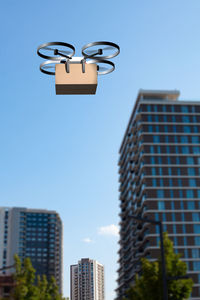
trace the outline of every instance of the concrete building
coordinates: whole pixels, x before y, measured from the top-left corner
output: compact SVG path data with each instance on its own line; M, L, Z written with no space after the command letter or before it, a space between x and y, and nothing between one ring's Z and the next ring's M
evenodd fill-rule
M70 300L104 300L104 269L103 265L102 265L95 260L92 260L88 258L84 258L79 261L78 260L78 264L70 266Z
M141 90L138 95L122 143L120 150L119 170L120 176L120 236L119 263L117 297L121 299L129 285L134 283L135 274L140 272L141 265L140 259L145 256L152 260L156 259L159 254L159 234L157 226L145 224L139 225L127 216L134 215L163 221L164 231L167 231L174 244L175 251L182 254L182 260L187 263L189 274L195 282L191 299L200 299L200 293L200 102L178 100L179 91L155 91Z
M70 299L73 300L78 300L78 265L71 265L70 268Z
M31 209L15 207L11 208L4 207L0 207L0 268L13 265L14 261L14 254L18 254L22 260L27 257L31 259L33 266L36 270L36 275L46 275L48 279L52 276L54 276L61 292L62 290L62 223L58 214L54 211L35 209ZM12 273L14 269L5 269L2 273L7 275Z
M1 275L0 273L0 299L4 299L8 298L10 300L14 300L13 293L15 285L15 283L14 279L12 275Z

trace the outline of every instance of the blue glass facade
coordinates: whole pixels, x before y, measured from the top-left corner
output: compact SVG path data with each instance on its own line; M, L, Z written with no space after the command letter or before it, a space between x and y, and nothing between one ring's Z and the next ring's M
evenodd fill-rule
M142 91L138 96L133 112L120 149L119 171L120 175L120 227L119 274L118 285L119 283L118 294L119 299L129 285L134 283L134 275L140 271L140 258L145 256L152 260L159 256L159 236L158 229L152 226L148 228L146 224L142 225L140 231L135 223L129 220L127 215L134 214L144 217L146 216L163 222L164 231L167 231L174 244L174 248L177 253L181 253L183 260L188 264L188 271L195 283L191 299L200 297L199 291L200 285L199 279L200 271L199 265L200 261L200 209L200 102L178 101L176 91L167 93L163 91L151 93ZM148 234L144 233L149 230Z

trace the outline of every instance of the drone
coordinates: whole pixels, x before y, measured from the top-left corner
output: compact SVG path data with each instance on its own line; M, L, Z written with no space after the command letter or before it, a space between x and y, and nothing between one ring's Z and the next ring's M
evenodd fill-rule
M115 64L109 60L117 56L120 52L120 48L116 43L101 41L87 44L82 47L82 57L74 57L75 53L75 48L73 45L63 42L52 42L41 44L37 49L37 54L42 58L47 60L40 64L40 71L46 74L55 76L55 87L57 95L82 94L95 94L97 87L97 79L98 75L103 75L111 73L115 70Z

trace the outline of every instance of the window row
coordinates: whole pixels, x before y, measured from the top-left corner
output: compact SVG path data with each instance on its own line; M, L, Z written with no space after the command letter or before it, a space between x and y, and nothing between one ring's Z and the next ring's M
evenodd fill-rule
M200 212L185 213L183 212L169 212L171 213L161 212L163 213L156 212L155 215L155 219L156 221L169 222L200 222ZM167 209L165 204L164 206L162 202L161 202L158 204L159 210L163 210ZM170 206L172 210L178 209L175 206L176 203L172 201ZM185 202L185 207L182 208L184 209L186 209L191 206L187 204L189 203L187 202ZM194 204L190 205L195 207L195 205ZM183 223L184 227L186 226ZM190 211L190 208L189 209ZM184 230L183 231L184 233Z
M142 115L142 122L154 122L163 123L161 122L168 123L199 123L200 121L200 116L198 115L171 115L173 114L165 115L167 114L159 115L155 115L149 114L147 115Z
M158 124L160 125L144 125L142 126L142 130L143 132L156 133L154 132L163 133L198 133L200 129L200 126L196 125L162 125Z
M200 202L192 201L185 201L183 202L182 203L182 209L185 210L195 210L196 208L200 208L199 205L200 207ZM166 209L165 205L166 207L165 201L158 201L157 206L158 204L158 210L164 210ZM174 210L176 209L174 203L174 201L171 201L171 209ZM199 213L195 213L198 215L194 215L194 218L196 218L196 221L199 221ZM172 220L175 221L177 220L175 219L173 219L173 214L172 216ZM175 214L174 215L175 217Z
M183 105L161 104L141 104L139 108L139 112L143 111L146 112L170 112L175 113L173 112L186 113L199 113L200 111L200 106L198 105Z
M147 134L149 135L144 134L143 137L143 143L164 143L171 144L176 143L174 144L186 143L199 144L200 142L200 137L197 135L185 136L187 135L175 135L171 134L167 135L157 134L151 134L153 135Z
M145 180L146 186L153 187L168 187L166 186L173 187L183 187L181 186L188 187L196 187L200 186L200 178L189 178L171 177L167 178L161 177L159 178L148 178Z
M200 165L200 156L168 156L164 155L166 156L145 156L144 160L146 164L161 164L165 165L167 164L174 165L172 164L185 165Z
M142 151L139 153L144 154L144 153L159 154L178 154L176 155L183 154L200 154L200 146L195 146L189 145L191 146L187 146L175 145L177 146L169 145L164 146L160 145L155 145L151 144L153 145L146 145L145 144L143 153Z
M185 176L189 175L190 176L199 176L200 174L200 168L196 167L154 167L150 168L146 168L146 175L159 176L173 176L171 175L180 176Z
M167 190L158 189L156 191L152 190L153 193L156 194L156 198L186 198L190 199L195 198L199 198L200 200L200 190L194 190L190 189L182 190L176 190L170 189L172 190L166 189ZM189 203L191 202L195 202L193 201L189 201ZM179 195L179 197L176 196Z

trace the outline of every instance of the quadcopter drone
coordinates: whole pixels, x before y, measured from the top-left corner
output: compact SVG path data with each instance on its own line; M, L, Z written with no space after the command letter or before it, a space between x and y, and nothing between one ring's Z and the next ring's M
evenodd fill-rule
M115 68L114 63L108 60L116 56L120 53L120 48L116 43L101 41L87 44L82 47L82 57L74 57L75 52L75 48L73 45L63 42L51 42L40 45L37 49L37 54L42 58L47 60L40 64L40 71L49 75L55 75L55 80L56 94L66 95L67 94L95 94L97 86L97 75L104 75L112 72Z

